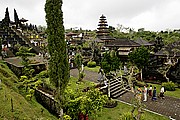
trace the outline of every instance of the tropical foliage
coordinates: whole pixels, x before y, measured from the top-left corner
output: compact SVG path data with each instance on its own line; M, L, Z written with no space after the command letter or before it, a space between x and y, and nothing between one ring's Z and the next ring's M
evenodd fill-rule
M134 64L140 69L141 73L141 81L142 79L142 71L143 67L144 67L148 64L150 55L150 53L146 47L142 46L143 47L138 48L131 52L130 52L128 56L130 61Z
M88 90L83 92L83 90L80 86L77 86L78 89L74 90L70 87L66 87L68 88L65 90L65 97L66 101L65 102L65 106L66 114L70 116L73 119L79 119L77 118L81 115L89 115L95 116L97 112L101 111L106 102L107 98L107 96L103 95L99 90L93 87L89 87L89 89L86 89Z
M20 50L16 53L17 57L18 55L22 60L21 64L24 66L23 71L22 70L23 75L26 75L28 79L31 78L34 71L34 69L32 69L31 65L30 67L30 62L29 57L34 56L36 55L33 53L31 53L31 49L33 48L24 47L26 46L22 46L18 49Z
M116 52L112 51L110 52L108 52L104 53L104 56L101 62L101 66L104 71L106 74L110 72L111 71L117 71L115 70L119 69L120 65L120 60L117 56Z
M83 79L85 75L84 71L83 60L81 53L80 52L76 54L75 57L75 63L78 69L78 71L79 81L83 81L81 80Z
M116 28L111 26L109 26L109 30L112 32L109 34L115 38L126 38L134 40L141 39L152 42L156 42L156 39L161 39L163 40L163 44L167 45L168 44L172 43L179 40L180 38L179 30L178 29L176 30L172 30L168 29L164 31L157 32L145 30L144 28L139 28L138 31L136 31L132 28L123 26L124 25L118 25Z
M170 82L164 82L163 81L162 86L164 86L165 90L170 91L175 91L175 82L174 84L171 80Z

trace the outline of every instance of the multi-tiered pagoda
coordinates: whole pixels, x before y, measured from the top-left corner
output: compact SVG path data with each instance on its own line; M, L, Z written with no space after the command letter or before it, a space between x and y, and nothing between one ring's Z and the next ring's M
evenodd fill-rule
M113 38L108 34L110 33L108 27L107 20L106 22L106 17L103 15L102 15L99 20L100 20L98 26L100 26L96 29L98 29L96 33L97 33L97 36L96 41L98 42L102 42L106 44L111 41L115 39Z

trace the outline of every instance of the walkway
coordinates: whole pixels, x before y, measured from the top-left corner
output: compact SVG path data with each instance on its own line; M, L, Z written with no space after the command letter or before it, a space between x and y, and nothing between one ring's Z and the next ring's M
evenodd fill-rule
M146 105L146 109L152 111L169 117L170 116L175 119L178 120L180 120L180 99L175 98L166 96L165 95L165 99L159 99L155 102L151 101L149 97L147 102L142 102ZM97 83L98 74L95 72L85 70L85 72L86 76L85 76L84 80L89 80L93 82L96 82ZM133 93L129 92L126 93L122 95L122 96L117 99L119 100L127 103L131 103L131 99L133 98ZM77 77L78 73L77 69L72 69L71 71L71 75L75 77Z

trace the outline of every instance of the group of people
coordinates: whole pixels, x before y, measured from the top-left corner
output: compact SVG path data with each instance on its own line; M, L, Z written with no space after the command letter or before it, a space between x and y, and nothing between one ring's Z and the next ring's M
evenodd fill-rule
M137 90L136 95L137 95L139 100L142 100L142 93L143 95L143 100L145 103L148 99L148 97L150 97L152 101L156 101L157 99L157 93L155 85L153 89L152 85L150 85L149 90L147 87L149 86L145 85L144 88L144 90L143 90L139 87ZM164 99L164 95L165 89L164 91L164 86L162 86L160 90L160 92L159 97L163 99Z

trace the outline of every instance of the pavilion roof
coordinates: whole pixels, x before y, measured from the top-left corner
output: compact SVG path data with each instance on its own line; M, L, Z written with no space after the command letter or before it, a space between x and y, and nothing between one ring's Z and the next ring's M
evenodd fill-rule
M160 56L167 56L167 52L169 55L170 56L174 56L174 54L178 57L180 57L180 45L180 41L177 41L173 43L163 47L160 51L156 52L155 55ZM176 49L179 50L178 52L173 51Z
M104 18L102 19L106 18L102 13L102 16L99 18Z
M114 40L116 39L108 35L103 35L101 36L97 36L99 39L104 40Z
M20 63L22 63L22 59L18 57L13 57L9 58L6 58L5 61L6 62L13 65L17 67L22 67L24 66ZM35 57L27 57L31 60L35 60L37 62L29 65L36 65L45 64L42 58L42 60L39 59L39 56L36 55Z
M110 33L108 29L104 28L100 28L102 29L96 32L97 34L102 33L106 33L104 34L109 33Z
M162 50L161 50L155 53L156 56L167 56L166 51L170 54L168 55L171 56L171 57L175 55L174 54L176 55L174 56L180 57L180 52L174 53L172 50L164 49Z
M105 23L101 23L97 25L100 26L105 26L105 27L109 25Z
M78 33L76 33L70 32L65 35L67 36L75 36L80 34Z
M102 43L105 42L98 37L96 37L94 41L100 43Z
M27 22L29 20L22 18L18 21L25 22Z
M141 45L137 43L132 40L126 39L117 39L113 41L108 43L106 46L107 47L138 47Z
M141 39L140 39L133 41L141 45L146 46L152 46L153 44Z

